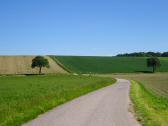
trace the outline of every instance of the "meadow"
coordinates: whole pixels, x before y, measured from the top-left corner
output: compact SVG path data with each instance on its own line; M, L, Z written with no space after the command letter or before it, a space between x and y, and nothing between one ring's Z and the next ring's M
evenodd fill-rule
M80 96L97 89L110 85L115 82L115 80L111 78L94 77L67 75L43 75L39 76L36 75L32 76L0 76L0 126L19 126L24 123L34 118L38 115L47 111L57 106L73 99Z
M135 80L133 81L132 82L131 89L131 93L130 95L132 100L134 104L134 109L137 115L138 120L142 123L143 126L167 126L168 122L168 73L157 73L153 74L127 74L107 75L103 75L106 76L117 78L121 78L131 80Z
M151 72L152 69L147 67L146 64L146 57L105 57L87 56L51 56L55 61L60 63L61 65L62 66L69 71L77 73L95 73L99 74L108 73L128 73L147 72ZM156 71L161 72L168 72L168 58L160 58L162 66Z

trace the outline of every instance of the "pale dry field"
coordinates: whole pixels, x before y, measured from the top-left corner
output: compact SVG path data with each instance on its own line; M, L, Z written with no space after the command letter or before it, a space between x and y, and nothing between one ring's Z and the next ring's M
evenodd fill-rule
M38 73L39 69L38 68L32 69L31 67L32 59L35 57L33 56L0 56L0 74L34 74ZM50 58L51 57L46 56L45 59L46 57L49 61L50 67L49 69L45 68L42 69L42 72L45 73L65 73L67 72L63 69Z

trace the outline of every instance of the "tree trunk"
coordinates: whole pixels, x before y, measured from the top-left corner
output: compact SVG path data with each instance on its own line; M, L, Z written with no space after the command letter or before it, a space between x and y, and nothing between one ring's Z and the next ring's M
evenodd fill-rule
M42 68L41 66L39 69L39 74L41 74Z
M154 64L153 69L153 73L155 73L156 68Z

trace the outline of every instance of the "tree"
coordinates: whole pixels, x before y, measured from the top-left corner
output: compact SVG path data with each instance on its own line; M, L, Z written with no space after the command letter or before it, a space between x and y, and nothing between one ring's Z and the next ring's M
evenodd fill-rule
M164 57L168 57L168 52L164 52L164 54L163 52L161 56Z
M159 52L148 52L145 54L149 57L160 57L161 55L161 53Z
M156 57L150 57L152 58L148 58L147 61L147 67L152 67L153 69L153 74L156 70L156 68L161 66L160 60Z
M49 64L48 60L41 56L36 56L32 61L32 65L31 66L32 68L39 67L39 73L40 75L42 71L42 67L50 68L48 67L50 67Z

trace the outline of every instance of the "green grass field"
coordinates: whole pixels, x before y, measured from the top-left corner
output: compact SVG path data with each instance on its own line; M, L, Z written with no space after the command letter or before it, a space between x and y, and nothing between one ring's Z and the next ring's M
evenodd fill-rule
M168 73L158 73L154 74L129 74L105 75L103 76L107 76L117 78L121 78L131 80L135 80L137 81L132 81L131 92L131 98L134 104L135 111L137 115L138 119L143 125L144 126L167 126L168 122Z
M151 68L147 68L146 63L146 58L144 57L98 57L80 56L57 56L52 58L56 60L57 61L59 61L62 65L63 66L70 71L78 73L127 73L144 72L150 72L151 70ZM157 70L160 72L168 72L168 58L160 58L162 66Z
M40 76L0 76L0 126L19 126L23 123L36 117L40 114L45 112L50 109L56 106L66 102L72 99L92 91L109 85L115 82L115 80L110 78L92 77L81 76L65 75L44 75Z

